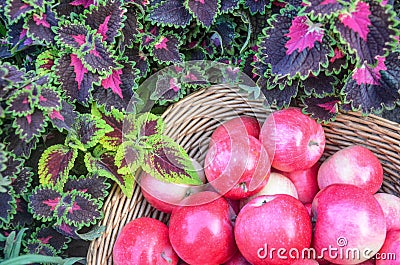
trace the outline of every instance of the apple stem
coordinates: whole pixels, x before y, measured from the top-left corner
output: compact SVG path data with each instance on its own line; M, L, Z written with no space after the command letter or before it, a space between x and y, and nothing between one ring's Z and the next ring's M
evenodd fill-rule
M246 183L247 182L243 182L239 184L243 190L245 192L249 191L248 190Z
M172 263L172 259L165 254L165 252L162 252L161 255L161 257L169 263Z
M319 143L315 141L311 140L308 145L309 147L314 146L319 146Z

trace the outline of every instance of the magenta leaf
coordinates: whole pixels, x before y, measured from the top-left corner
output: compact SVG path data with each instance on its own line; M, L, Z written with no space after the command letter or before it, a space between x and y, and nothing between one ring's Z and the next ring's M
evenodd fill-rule
M383 6L377 1L368 0L370 1L365 1L369 6L369 10L370 14L368 18L370 22L365 22L365 11L362 13L361 18L357 18L361 21L368 24L368 31L363 28L355 28L359 24L352 25L352 28L347 26L341 22L337 21L335 24L336 29L340 34L344 41L348 44L351 49L355 50L358 58L360 62L367 61L368 64L373 64L375 61L377 56L384 56L390 42L392 41L391 36L397 35L394 29L394 22L393 13L387 11L387 7ZM362 6L367 5L363 3Z
M13 126L16 127L16 132L19 136L19 137L25 141L29 142L30 141L35 137L39 136L43 131L44 133L45 126L47 125L46 118L43 114L43 112L36 109L33 113L23 117L19 117L14 120Z
M45 111L59 110L61 107L61 99L57 92L49 88L43 87L45 88L40 89L40 95L38 101L38 108Z
M157 42L153 43L153 47L152 51L155 60L160 62L161 63L166 63L168 64L173 63L177 63L182 62L183 58L183 55L179 52L179 48L180 44L179 39L177 36L170 34L166 35L163 35L158 37Z
M123 49L124 48L131 45L136 42L139 34L139 32L143 27L141 24L138 18L139 15L136 6L132 4L128 5L125 5L126 11L124 14L123 18L125 18L125 20L123 20L123 27L121 30L123 40L121 44Z
M69 172L73 166L78 153L76 149L73 149L61 144L57 144L49 147L44 151L40 158L39 163L38 170L39 180L42 185L47 185L56 187L62 189L69 176Z
M321 17L330 16L334 14L336 14L344 8L344 6L337 0L306 0L306 7L303 13L307 13L312 15L315 17L319 16ZM350 1L346 0L342 2L348 2Z
M49 187L37 186L32 192L29 198L29 202L28 206L31 210L34 216L34 218L45 221L49 221L53 219L53 217L55 210L59 203L62 195L57 191Z
M292 99L295 98L298 92L299 82L298 80L291 80L275 86L270 86L267 84L271 83L264 77L260 77L257 83L265 97L267 102L265 104L268 106L272 105L278 107L279 109L288 107L290 104Z
M6 110L16 116L22 117L33 113L34 110L33 105L31 93L30 91L18 90L7 102L8 106Z
M360 110L364 113L378 112L382 111L383 107L390 108L394 108L396 103L400 100L400 95L398 92L400 89L399 81L400 73L400 67L398 58L399 54L398 52L393 52L385 58L379 58L378 63L375 65L364 64L354 70L352 75L349 76L343 89L343 93L345 93L345 98L346 102L350 102L353 110Z
M308 20L305 24L295 25L303 19L296 16L297 12L293 8L289 8L284 14L276 16L271 22L271 27L265 31L265 36L262 37L257 56L261 63L271 66L272 74L279 76L286 76L292 78L298 75L302 77L306 77L311 73L317 75L320 69L321 65L328 66L328 55L333 53L331 46L327 37L321 35L323 31L318 24L314 24Z
M66 192L71 192L75 190L79 191L83 193L90 194L93 199L100 200L104 199L108 195L108 191L107 191L110 187L110 185L105 178L100 176L96 174L90 174L92 175L77 177L70 177L66 183L65 183L63 191Z
M106 41L108 43L113 43L116 37L119 33L119 31L122 26L122 18L124 11L121 6L121 1L116 0L112 1L106 1L101 4L96 6L92 5L90 11L85 13L85 21L87 25L88 25L99 34L102 36L102 41Z
M61 105L61 109L59 110L52 110L48 115L53 126L57 128L60 131L67 130L65 131L70 131L72 128L72 126L78 116L78 113L74 110L74 106L70 104L64 100L62 100Z
M371 25L371 21L369 17L371 14L368 3L367 3L361 1L357 2L357 3L354 11L349 13L342 13L339 15L339 19L343 24L345 26L349 28L355 32L365 41L367 40L367 36L369 32L369 28L367 28Z
M305 106L303 109L304 112L310 115L313 119L317 119L319 123L323 121L325 122L334 121L338 113L338 105L341 101L341 99L337 97L333 96L327 96L322 98L314 97L302 97L302 101Z
M245 7L247 7L250 11L251 14L259 13L264 14L267 7L268 9L271 5L272 0L245 0Z
M302 83L303 84L305 93L308 95L314 94L318 97L320 97L324 96L328 94L333 94L335 91L335 86L337 85L338 81L333 75L328 75L323 71L317 76L311 76L304 80Z
M162 25L175 26L177 27L180 26L182 27L188 25L192 19L191 15L184 5L184 0L170 0L168 1L163 1L158 4L154 6L154 5L150 8L148 17L150 21L158 23Z
M74 6L78 6L82 5L84 8L88 8L89 7L95 3L95 0L75 0L69 3L69 4Z
M113 93L114 93L120 97L122 99L123 99L122 90L120 86L122 82L121 81L122 68L117 70L113 70L110 75L109 75L104 79L101 82L102 87L105 89L111 89Z
M85 67L93 72L103 73L108 72L112 69L117 67L117 64L115 60L112 56L112 52L107 48L104 42L102 42L101 37L97 33L94 37L92 45L88 51L81 57L81 59Z
M82 62L76 55L72 54L64 54L61 58L57 60L56 67L56 72L58 80L61 84L61 88L66 92L66 95L70 97L71 101L75 101L76 100L83 105L87 105L90 97L90 92L92 89L94 84L99 82L100 78L98 74L93 73L89 71L83 66Z
M285 35L291 39L285 44L286 50L287 48L286 54L289 55L293 53L296 49L299 53L306 49L310 49L314 47L314 42L321 42L324 35L324 30L317 25L313 24L307 17L303 16L295 17L289 29L289 33Z
M219 0L188 0L184 2L187 6L189 10L198 21L206 27L210 27L213 23L217 15L219 8Z
M87 36L89 35L89 31L85 25L78 24L74 24L66 23L65 25L61 25L58 29L57 36L60 46L61 45L72 48L77 50L81 48L87 41Z
M58 25L58 20L55 13L49 8L51 7L46 7L46 12L41 13L37 14L33 14L32 18L26 20L26 27L28 30L27 35L40 42L43 42L47 44L54 44L55 32L50 28Z
M7 0L6 5L5 11L5 15L8 19L9 23L11 24L15 22L20 18L25 15L33 11L34 8L30 5L21 0Z

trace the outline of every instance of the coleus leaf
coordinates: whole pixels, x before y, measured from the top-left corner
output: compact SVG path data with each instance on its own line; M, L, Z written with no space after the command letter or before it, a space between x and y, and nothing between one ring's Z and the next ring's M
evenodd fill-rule
M9 188L6 192L0 192L0 227L4 227L9 223L13 216L16 212L16 201L15 197L14 192L13 190Z
M7 107L6 111L10 112L13 115L18 117L22 117L33 113L34 109L31 93L32 92L24 90L20 90L15 93L14 94L7 102L8 107Z
M34 10L34 8L30 5L21 0L7 0L6 2L5 15L8 19L9 23L12 24L18 20L18 19Z
M138 12L135 5L131 4L129 5L124 5L126 12L124 13L123 20L123 27L124 28L120 29L122 36L123 39L121 43L122 48L124 49L124 48L133 44L137 41L140 30L142 30L143 26L140 22Z
M193 167L192 163L188 155L182 147L171 139L165 136L162 137L156 136L148 139L148 145L152 148L145 149L144 164L142 165L142 169L157 179L168 182L189 184L198 185L202 183Z
M53 226L55 230L59 232L60 234L66 236L64 237L69 237L73 239L79 239L78 235L76 233L78 229L72 225L68 225L63 219L60 223L59 221L58 224L54 224Z
M16 213L13 217L11 221L9 223L9 227L15 229L21 229L21 228L30 226L33 222L33 217L31 213L29 213L28 208L28 204L24 199L20 198L16 198Z
M51 246L48 244L43 244L39 241L37 240L33 240L35 241L29 241L26 246L26 252L30 254L37 254L47 256L56 256L58 252Z
M302 97L301 99L304 105L303 110L305 113L310 115L313 119L317 119L319 123L323 121L326 123L335 119L338 113L338 105L341 101L340 97L332 96L326 96L321 98L317 97Z
M400 97L399 91L400 91L399 81L400 71L399 59L400 54L398 52L394 52L385 57L378 57L378 63L375 65L370 65L366 63L355 69L346 82L345 86L343 88L343 92L345 95L345 102L351 102L352 109L360 110L364 113L378 112L382 111L383 107L390 108L394 108Z
M41 43L50 44L54 44L55 32L50 28L58 25L58 20L55 13L51 9L48 5L45 12L35 13L30 18L26 19L25 23L25 27L28 31L27 32L28 36L37 41Z
M8 29L8 40L12 47L12 53L14 54L17 52L27 49L31 46L40 43L38 43L31 38L27 36L27 30L23 28L24 22L23 17L13 24L9 25Z
M98 110L96 105L95 104L92 108L92 114L97 116L99 117L107 123L113 130L109 132L106 133L99 141L102 146L109 151L115 151L119 148L118 147L122 142L123 115L122 112L115 110L110 113L106 114Z
M125 50L125 54L128 58L129 62L133 63L135 68L139 70L138 77L144 77L146 76L150 69L150 64L148 58L137 46L133 45L133 46L128 48Z
M12 153L5 152L5 154L3 154L2 159L6 159L0 164L2 166L1 171L3 176L6 176L10 178L14 178L21 172L24 161L23 159L19 158L18 158Z
M28 207L32 213L35 219L44 221L48 221L53 220L56 207L58 206L61 200L62 194L50 187L46 187L39 185L34 189L29 197L29 202Z
M133 190L135 181L133 175L129 172L124 173L120 173L117 164L118 155L111 153L105 153L101 154L96 157L89 153L85 154L85 164L89 172L94 174L108 178L116 182L127 197L131 197ZM121 160L124 160L123 156Z
M388 7L380 5L379 1L370 1L358 1L354 11L349 13L343 13L339 16L339 20L335 24L336 29L351 49L356 51L357 56L361 62L367 61L368 64L373 64L375 61L377 56L381 56L385 55L388 45L391 41L391 36L396 35L393 25L393 13L389 12Z
M212 30L216 32L218 35L220 39L224 52L227 51L232 51L235 40L236 34L236 25L232 19L229 19L225 17L220 17L215 23L212 28Z
M84 66L91 71L101 73L101 74L109 72L113 69L117 67L118 65L112 55L111 49L107 47L103 41L100 35L97 34L93 36L93 40L91 40L91 44L90 49L84 52L83 55L78 54Z
M49 87L44 87L40 89L40 93L37 104L38 108L44 111L60 110L61 106L61 99L57 92L53 89Z
M206 27L210 27L213 23L218 13L220 0L193 0L195 1L185 0L185 4L190 12L200 23Z
M7 150L14 153L17 157L29 158L31 155L32 150L36 149L36 146L40 138L36 137L29 141L22 140L18 137L15 137L15 134L10 134L5 138L4 142L8 143L7 144Z
M249 9L251 14L259 13L264 14L266 8L270 8L271 4L271 1L269 0L245 0L244 5L245 3L245 7Z
M116 0L112 1L105 1L101 4L97 5L92 5L88 12L85 12L85 21L87 25L88 25L99 34L102 36L102 41L106 41L108 43L113 43L116 37L119 33L119 31L122 26L122 19L124 11L121 5L121 1Z
M78 112L74 110L74 106L70 104L64 100L62 100L61 103L61 109L59 110L53 109L48 115L50 120L54 127L55 127L61 132L64 130L68 131L72 130L72 127L74 123L78 116Z
M59 45L62 46L68 47L77 50L79 50L83 45L87 43L87 37L89 34L89 29L85 25L66 22L62 25L60 25L57 31L57 37Z
M165 73L159 76L158 75L155 89L151 95L150 94L150 99L158 101L161 104L165 104L165 102L172 102L177 100L183 96L183 87L181 87L181 84L178 78L173 75L174 74L169 75L169 73Z
M306 7L303 12L309 14L310 14L314 17L323 17L330 16L334 14L336 14L344 8L344 7L341 2L340 2L336 0L307 0L305 1ZM349 2L348 0L344 0L343 2Z
M162 25L174 26L178 27L178 26L182 27L188 25L192 19L192 16L185 6L184 4L184 0L172 0L168 1L163 1L156 5L152 7L149 11L148 19L153 22Z
M240 0L220 0L220 12L224 13L231 12L239 7Z
M49 147L45 150L40 158L38 168L39 180L42 185L48 186L54 186L61 190L68 178L69 172L73 166L78 153L76 149L70 148L66 146L61 144L57 144Z
M78 148L85 151L89 148L94 147L99 141L107 132L110 132L114 129L110 126L103 120L91 114L81 114L77 119L73 125L72 129L69 133L66 141L70 146Z
M333 53L326 36L324 30L319 24L315 24L306 17L302 16L295 16L296 12L290 9L284 14L275 16L271 23L272 27L265 30L266 36L261 39L260 47L257 56L262 63L271 65L272 74L280 76L287 76L292 77L299 75L304 78L311 73L317 75L321 65L328 65L328 54Z
M58 80L61 84L61 87L71 99L73 101L77 101L83 105L87 105L90 97L90 92L93 88L94 84L99 83L100 79L99 75L88 70L83 64L76 54L63 54L61 58L56 61L56 72Z
M36 231L31 234L30 238L31 238L28 242L39 241L40 241L41 244L45 245L49 245L59 252L62 250L67 248L67 244L71 241L69 238L62 235L56 230L52 227L47 225L41 225L43 226L37 228Z
M333 75L328 75L323 71L322 70L318 76L311 76L304 80L302 83L303 84L305 93L308 95L314 94L318 97L321 97L328 94L333 94L335 91L335 87L338 81L337 80Z
M335 47L333 56L329 60L329 64L326 70L328 74L338 74L340 73L342 69L347 69L350 63L354 63L355 61L354 57L350 54L345 54L341 48Z
M74 191L63 195L58 205L55 210L55 216L57 219L56 223L59 224L63 221L67 224L71 225L79 229L85 226L90 226L91 224L95 224L97 220L101 219L103 216L102 212L100 211L101 203L93 199L90 195L78 191Z
M295 98L298 92L299 80L288 80L281 84L273 86L267 86L268 80L264 77L260 77L257 83L265 97L268 102L266 102L266 106L274 105L279 109L288 107L290 105L292 98Z
M24 167L21 171L11 178L12 183L11 184L14 191L17 195L22 195L28 192L28 189L31 185L33 173L30 168Z
M86 176L76 177L77 176L70 177L64 186L64 192L71 192L74 190L81 191L79 192L90 194L93 199L100 200L104 199L108 194L108 189L110 188L110 184L105 180L107 179L97 174L90 174Z
M167 34L163 35L160 35L157 39L152 45L152 56L153 54L155 60L161 63L166 63L166 64L183 62L182 61L183 59L183 55L179 52L180 40L176 35L172 34Z
M24 68L20 69L13 65L7 62L6 62L1 65L1 68L5 68L7 71L5 75L2 78L11 82L15 85L16 84L22 83L24 80L25 71Z
M73 0L70 4L70 5L77 6L83 6L85 8L91 7L90 6L95 4L95 0Z
M44 115L42 111L36 109L32 114L29 114L23 117L17 117L14 121L13 126L16 127L16 135L17 133L22 140L29 142L35 137L39 136L44 131L47 124L47 119Z
M79 14L83 13L83 12L85 9L83 5L76 5L76 0L59 0L58 6L57 4L55 8L55 9L58 15L61 16L69 17L73 14L71 13ZM89 0L93 2L95 1L93 0Z

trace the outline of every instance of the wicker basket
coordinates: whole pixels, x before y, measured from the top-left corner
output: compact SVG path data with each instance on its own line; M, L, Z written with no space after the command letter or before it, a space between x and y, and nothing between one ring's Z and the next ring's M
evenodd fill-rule
M163 115L166 125L166 134L178 142L191 156L203 163L209 141L209 137L215 128L222 122L230 119L239 115L248 115L256 117L263 122L271 111L265 108L262 101L251 100L244 94L240 93L235 89L225 86L213 86L207 89L191 94L169 108ZM341 114L337 117L336 121L324 126L327 140L326 150L322 159L344 147L356 144L363 145L375 153L383 165L385 177L381 191L400 195L400 125L382 118L372 115L364 117L357 113ZM141 216L151 216L167 223L169 216L156 210L150 206L142 196L139 185L136 185L132 198L128 199L115 184L107 200L104 205L103 210L105 215L104 219L100 225L106 226L105 233L91 243L87 256L88 265L97 265L112 264L112 249L118 234L122 227L130 221Z

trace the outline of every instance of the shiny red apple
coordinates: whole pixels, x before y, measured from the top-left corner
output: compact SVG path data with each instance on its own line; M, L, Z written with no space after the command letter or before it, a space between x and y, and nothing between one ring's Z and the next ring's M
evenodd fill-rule
M237 251L235 255L230 259L226 262L222 264L224 265L251 265L243 256L240 252L241 251Z
M384 244L376 256L376 265L399 265L400 263L400 230L392 230L387 233L387 235Z
M308 116L303 114L299 108L289 108L276 111L268 116L261 129L260 136L260 140L263 144L271 158L273 157L272 166L277 169L282 171L289 172L299 170L303 170L311 167L320 159L325 147L325 135L322 126L313 119Z
M260 131L260 127L261 127L259 122L255 117L245 116L241 116L229 120L223 123L217 127L214 131L211 136L211 141L218 141L224 138L229 137L230 134L237 131L246 131L248 135L258 138L259 136Z
M294 171L290 172L283 172L282 174L288 177L293 183L296 188L298 194L298 198L301 202L306 203L311 203L314 197L318 193L319 189L317 178L319 164L317 163L310 168L303 170Z
M400 198L392 194L384 193L376 193L374 196L377 200L382 208L383 211L385 216L386 221L386 225L387 231L394 230L399 230L400 228Z

